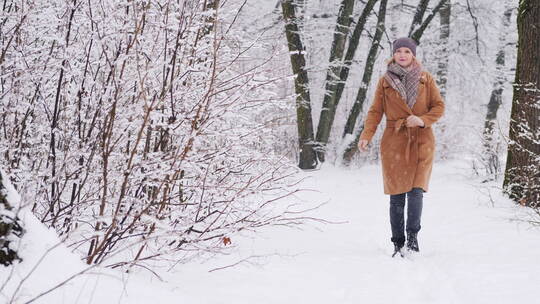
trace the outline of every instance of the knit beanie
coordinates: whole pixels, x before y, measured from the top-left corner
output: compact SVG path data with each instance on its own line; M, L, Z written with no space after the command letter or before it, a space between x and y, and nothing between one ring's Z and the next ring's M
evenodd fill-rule
M415 57L416 55L416 48L417 44L416 43L413 39L406 37L396 39L393 43L393 53L395 53L397 49L398 49L401 47L405 47L409 48L412 52Z

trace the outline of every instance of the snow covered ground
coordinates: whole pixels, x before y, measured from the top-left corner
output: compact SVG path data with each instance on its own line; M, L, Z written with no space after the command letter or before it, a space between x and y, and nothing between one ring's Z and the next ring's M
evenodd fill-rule
M231 240L240 249L227 256L219 256L203 263L191 263L163 276L163 283L146 272L129 276L112 270L99 270L99 274L81 276L59 289L39 299L36 303L201 303L207 304L230 303L433 303L533 303L538 300L537 294L540 283L538 256L540 252L540 230L525 222L515 220L527 217L527 209L518 207L505 198L491 185L481 184L473 177L467 161L435 163L429 192L424 194L422 229L419 234L420 253L404 258L391 258L392 248L388 215L388 196L383 194L380 167L372 165L352 170L337 168L326 163L321 170L301 173L308 177L302 187L317 190L303 192L300 197L311 204L328 202L309 214L337 224L313 223L300 229L278 227L268 228L257 234ZM48 265L41 266L23 283L16 303L24 303L70 273L80 270L85 266L61 247L50 253ZM35 240L22 246L30 246L29 252L38 252L32 246L50 246L56 238L35 222L30 221L29 233ZM20 279L28 272L37 256L29 256L14 275ZM1 303L14 289L16 279L2 290ZM0 285L8 275L3 270L0 274Z

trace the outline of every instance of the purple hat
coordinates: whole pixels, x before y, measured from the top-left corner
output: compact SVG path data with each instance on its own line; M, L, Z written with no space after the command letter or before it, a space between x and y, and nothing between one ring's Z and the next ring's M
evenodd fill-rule
M396 39L393 43L393 53L395 53L397 49L402 48L400 47L405 47L409 48L412 52L415 57L416 55L416 48L417 44L416 43L413 39L406 37Z

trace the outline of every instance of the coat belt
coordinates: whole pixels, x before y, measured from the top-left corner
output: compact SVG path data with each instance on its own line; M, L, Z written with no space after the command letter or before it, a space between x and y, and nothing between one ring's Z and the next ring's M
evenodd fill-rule
M386 127L390 128L394 128L394 132L397 134L402 127L406 129L407 131L407 139L408 137L405 153L405 158L407 163L409 162L409 158L411 146L414 140L414 142L415 148L418 154L418 127L410 128L406 126L406 118L400 118L402 119L394 120L386 120Z

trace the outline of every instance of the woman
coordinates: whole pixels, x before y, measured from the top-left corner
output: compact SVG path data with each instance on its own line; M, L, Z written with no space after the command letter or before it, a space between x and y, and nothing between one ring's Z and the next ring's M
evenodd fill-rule
M403 256L401 250L407 240L407 250L419 252L417 234L421 227L420 223L423 201L423 192L427 192L432 169L435 147L435 139L431 127L444 113L444 103L437 86L431 74L426 71L422 71L421 65L416 58L416 42L409 38L399 38L393 42L393 56L389 62L386 73L378 81L373 103L370 107L358 145L359 151L366 151L371 140L384 113L386 117L386 125L381 142L381 157L384 188L384 193L390 195L390 218L392 234L391 240L394 245L394 256L398 253ZM406 225L407 239L405 239L404 222L404 208L407 196L407 220Z

